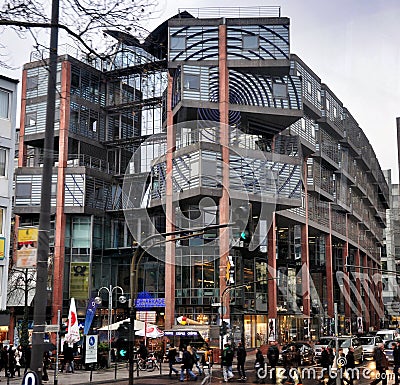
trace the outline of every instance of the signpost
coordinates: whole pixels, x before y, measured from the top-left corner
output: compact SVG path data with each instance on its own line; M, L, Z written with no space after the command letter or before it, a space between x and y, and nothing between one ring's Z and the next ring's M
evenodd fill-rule
M85 338L85 364L93 363L97 363L98 338L98 335L86 335ZM93 369L93 365L91 365L90 376L90 382L92 382Z

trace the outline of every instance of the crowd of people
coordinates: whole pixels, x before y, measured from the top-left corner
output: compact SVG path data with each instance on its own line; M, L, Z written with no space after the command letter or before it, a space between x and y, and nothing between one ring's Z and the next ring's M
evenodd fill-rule
M30 346L25 349L22 348L22 346L15 347L12 345L5 345L0 347L0 373L4 370L5 377L13 378L16 376L20 377L23 369L23 373L29 368L31 356L31 348Z

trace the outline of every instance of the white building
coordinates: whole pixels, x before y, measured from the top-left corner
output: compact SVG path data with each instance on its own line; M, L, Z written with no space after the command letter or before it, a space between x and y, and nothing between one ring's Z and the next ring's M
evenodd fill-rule
M13 162L15 150L16 117L17 103L17 88L18 80L12 79L4 76L0 74L0 310L6 309L7 291L7 283L9 259L11 224L13 185L13 178L14 166Z

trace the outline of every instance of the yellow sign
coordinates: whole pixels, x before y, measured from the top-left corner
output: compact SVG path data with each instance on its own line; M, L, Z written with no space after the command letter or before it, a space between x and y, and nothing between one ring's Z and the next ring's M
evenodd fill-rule
M89 287L90 267L90 263L86 262L72 262L70 270L70 297L77 299L87 299L89 295Z
M0 237L0 261L5 259L5 239L4 237Z
M37 255L38 232L38 228L34 227L25 228L18 228L17 250L16 267L21 268L32 268L36 267Z

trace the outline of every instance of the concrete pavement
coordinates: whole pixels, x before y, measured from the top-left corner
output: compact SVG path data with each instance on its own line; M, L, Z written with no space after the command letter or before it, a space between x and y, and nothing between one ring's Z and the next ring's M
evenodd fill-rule
M115 366L108 369L94 370L93 372L82 370L76 370L75 373L58 373L58 385L76 385L107 384L128 385L128 369L126 363L119 363L115 372ZM134 385L166 385L181 384L178 376L168 377L169 369L167 363L162 363L161 371L140 371L138 378L135 371ZM317 366L307 367L303 373L304 377L302 383L304 385L319 385L319 379L321 368ZM368 376L364 375L364 369L368 369L368 362L365 363L359 367L360 379L354 381L354 385L368 385L371 381ZM214 365L211 381L207 384L222 384L222 373L219 365ZM247 362L246 366L248 379L247 384L256 384L256 377L253 365L253 360ZM0 375L1 384L7 384L14 385L22 383L22 378L5 378L3 371ZM49 370L49 385L54 384L54 370ZM236 385L244 383L237 381L236 365L234 365L235 378L229 383ZM197 384L202 384L204 376L198 376ZM310 371L315 370L315 378L308 376ZM283 384L286 382L278 376L278 384ZM389 378L388 385L394 384L393 378ZM267 378L264 383L273 383Z

